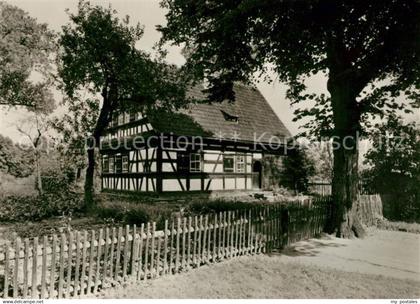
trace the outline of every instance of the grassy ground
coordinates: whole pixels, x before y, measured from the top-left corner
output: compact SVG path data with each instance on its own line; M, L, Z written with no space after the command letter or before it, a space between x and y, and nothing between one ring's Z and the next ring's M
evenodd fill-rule
M393 231L401 231L415 233L420 233L420 224L418 223L395 222L389 221L385 219L383 220L382 220L377 223L377 227L381 229Z

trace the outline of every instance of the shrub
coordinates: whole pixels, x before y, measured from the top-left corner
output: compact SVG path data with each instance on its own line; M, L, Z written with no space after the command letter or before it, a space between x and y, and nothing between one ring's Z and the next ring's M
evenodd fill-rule
M226 211L241 210L246 210L254 207L261 204L257 202L243 202L233 201L217 200L212 201L200 202L194 202L189 205L189 211L194 214L200 214L217 213Z
M146 211L139 208L135 208L135 209L128 210L125 214L124 218L124 222L129 225L135 225L133 224L139 225L142 223L147 223L150 219L149 215L146 212Z
M108 207L104 208L97 208L95 212L96 216L102 219L107 220L111 220L117 222L122 222L124 218L124 210L119 209L121 208L113 207Z
M64 168L61 170L48 170L47 172L43 172L42 180L42 184L44 192L49 193L56 193L57 191L70 190L75 180L75 173L72 169L68 168Z
M66 192L60 193L61 192L53 194L47 194L39 196L12 196L4 197L0 203L0 221L8 221L12 222L16 221L39 220L55 216L64 215L68 215L82 211L83 203L83 199L79 194Z

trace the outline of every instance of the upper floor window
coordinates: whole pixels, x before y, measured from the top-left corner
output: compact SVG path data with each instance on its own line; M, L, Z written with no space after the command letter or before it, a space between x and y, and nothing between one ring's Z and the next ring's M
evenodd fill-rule
M111 156L109 158L109 166L108 170L109 168L108 172L110 173L114 173L115 172L114 163L114 158L115 157Z
M122 172L125 173L129 172L129 162L128 155L123 155L122 158Z
M197 153L191 153L190 156L190 172L200 172L201 170L201 154Z
M236 158L236 172L239 173L244 173L245 171L245 159L244 155L237 155Z
M229 172L234 172L234 155L223 155L223 171L226 172L231 173Z

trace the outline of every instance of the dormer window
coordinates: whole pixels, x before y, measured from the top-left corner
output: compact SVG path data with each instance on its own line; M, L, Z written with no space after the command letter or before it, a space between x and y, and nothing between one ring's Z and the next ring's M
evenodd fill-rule
M223 113L224 118L226 121L238 123L238 121L239 117L235 115L230 114L222 110L221 109L222 115Z

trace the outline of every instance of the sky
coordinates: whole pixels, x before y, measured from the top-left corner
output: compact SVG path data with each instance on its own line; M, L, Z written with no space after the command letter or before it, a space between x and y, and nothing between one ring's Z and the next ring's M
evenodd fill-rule
M98 0L96 1L89 1L93 4L100 4L104 6L112 5L121 17L130 16L130 21L134 24L138 22L145 26L145 33L138 46L143 50L151 52L154 45L160 38L160 33L156 31L156 25L165 24L165 10L159 6L159 0ZM48 24L50 28L58 32L61 30L61 26L67 23L69 19L65 9L70 9L73 13L76 9L78 0L9 0L8 3L18 6L27 12L39 22ZM299 122L293 122L293 109L286 97L287 86L277 81L272 82L271 84L262 81L256 85L275 112L293 135L299 132ZM4 107L0 109L0 133L8 136L17 141L22 139L22 135L17 130L16 125L27 117L24 110L6 110ZM309 80L308 87L312 92L323 92L327 93L326 86L326 79L322 77L316 77ZM168 62L179 65L183 64L184 60L179 48L171 47L167 58ZM60 102L60 96L57 96L57 102ZM415 118L419 119L420 115L417 113Z
M121 17L129 15L132 24L139 22L145 26L145 33L138 46L141 49L151 52L154 45L160 38L160 33L155 30L157 24L165 24L165 10L159 6L159 0L118 0L108 1L105 0L101 1L89 1L93 4L100 4L104 6L111 4L114 9L116 9ZM75 11L77 6L78 0L9 0L8 3L15 5L23 9L40 22L48 24L50 28L56 31L60 31L62 25L66 24L69 19L65 10L67 7L71 11ZM290 106L289 101L285 99L286 86L275 81L274 83L270 84L262 82L257 85L258 88L274 110L292 134L298 133L298 124L292 122L293 114L293 110ZM21 108L17 110L6 110L4 107L0 109L0 133L8 136L15 140L21 140L21 134L16 130L16 125L26 118L25 110ZM170 47L167 61L179 65L183 64L184 60L179 48L175 47ZM321 80L316 85L321 87L325 86L325 82Z

